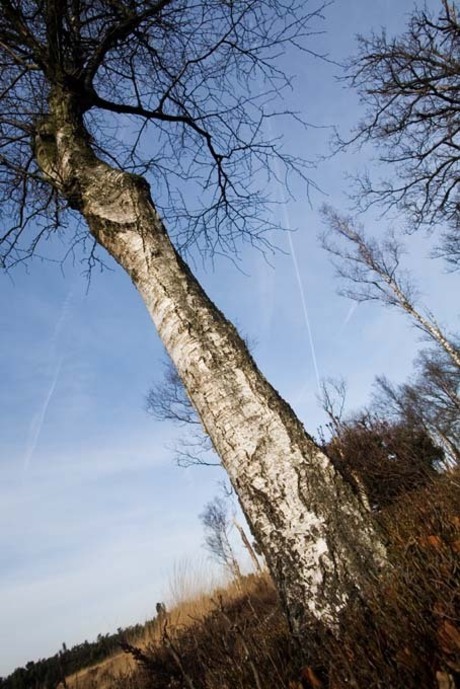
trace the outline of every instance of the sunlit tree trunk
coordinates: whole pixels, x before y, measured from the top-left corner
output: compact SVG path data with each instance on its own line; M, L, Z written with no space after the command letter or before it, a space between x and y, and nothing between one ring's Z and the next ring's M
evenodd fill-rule
M60 92L51 99L51 114L39 129L36 142L36 156L43 172L74 208L81 212L95 238L129 274L144 303L231 480L252 530L263 551L288 613L294 631L299 633L312 618L329 626L335 623L340 612L351 596L377 574L383 560L383 549L368 514L352 491L306 432L292 410L261 374L235 328L209 299L171 243L151 198L149 186L142 178L112 168L95 156L80 117L70 99Z

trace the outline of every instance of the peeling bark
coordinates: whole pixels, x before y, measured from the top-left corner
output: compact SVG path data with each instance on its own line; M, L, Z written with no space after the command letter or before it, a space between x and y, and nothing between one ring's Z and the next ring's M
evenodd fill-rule
M343 607L354 593L363 589L377 576L384 560L384 549L364 506L306 432L292 410L260 372L235 328L209 299L171 243L151 198L148 184L141 178L113 168L95 156L77 109L69 96L55 92L50 100L51 115L37 127L36 156L42 171L73 207L83 215L93 236L128 273L143 299L162 340L217 451L238 495L242 508L263 551L286 608L294 632L300 635L312 619L333 628Z

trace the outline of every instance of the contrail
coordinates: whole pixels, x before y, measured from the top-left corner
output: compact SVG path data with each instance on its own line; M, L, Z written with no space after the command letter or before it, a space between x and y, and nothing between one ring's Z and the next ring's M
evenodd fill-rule
M41 408L35 419L33 426L32 436L29 440L28 446L24 460L23 471L27 472L32 458L35 452L49 405L55 389L59 376L62 364L63 357L61 356L55 368L54 373Z
M64 321L68 314L72 297L73 297L73 291L70 287L69 290L65 298L63 303L51 337L51 348L55 349Z
M286 201L282 199L280 194L279 185L277 185L276 192L279 202L283 207L284 224L287 230L289 248L294 267L297 282L302 306L302 310L307 331L309 344L312 358L318 392L321 393L320 378L314 341L305 292L301 277L297 259L297 255L292 238L292 231L289 213ZM276 157L274 163L276 170L276 180L282 179L279 161ZM267 125L270 135L273 139L274 132L274 128L271 120L269 117Z
M315 374L318 391L320 393L321 391L320 378L315 347L313 337L305 293L298 265L297 257L291 234L290 223L288 229L288 241L295 272L299 290L304 318L308 335L309 342ZM285 210L286 219L289 221L287 211Z
M348 312L340 329L340 333L342 333L354 314L358 306L358 302L354 302L351 306Z
M31 435L29 438L23 464L23 471L27 472L32 458L35 452L50 402L55 390L62 366L63 357L62 354L59 358L55 367L42 404L31 425ZM58 339L62 329L64 321L68 314L73 293L70 287L61 308L50 339L50 349L55 360Z

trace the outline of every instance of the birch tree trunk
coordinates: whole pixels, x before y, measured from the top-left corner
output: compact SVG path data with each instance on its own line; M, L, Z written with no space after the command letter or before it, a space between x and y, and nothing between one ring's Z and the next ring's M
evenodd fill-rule
M424 317L414 306L409 298L398 285L393 276L389 275L381 275L394 294L396 299L396 303L414 319L418 328L423 332L434 340L448 355L456 366L460 368L460 350L452 344L452 343L444 334L432 316L428 317Z
M113 168L97 158L92 149L77 107L70 96L60 90L50 98L51 113L37 128L35 147L36 158L45 176L84 217L93 236L128 273L144 301L161 338L214 445L237 493L243 510L264 554L288 614L294 632L300 634L312 619L330 627L335 625L341 610L353 594L376 576L384 560L384 551L369 515L353 492L308 435L292 410L261 374L236 330L206 295L170 241L152 200L147 182L141 178Z

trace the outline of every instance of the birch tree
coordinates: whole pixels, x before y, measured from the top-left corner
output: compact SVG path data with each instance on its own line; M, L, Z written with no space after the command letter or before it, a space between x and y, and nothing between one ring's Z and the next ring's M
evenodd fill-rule
M405 249L393 233L389 232L380 242L375 238L366 236L364 228L351 217L340 214L329 206L323 206L323 215L326 225L326 229L321 238L323 248L332 256L337 275L341 282L340 294L360 303L368 301L374 301L402 311L422 333L444 351L456 367L460 368L460 352L456 339L445 332L431 312L424 307L417 304L417 292L409 275L401 266L401 259Z
M90 267L97 259L100 246L127 272L143 301L233 485L249 523L263 551L295 633L301 634L312 620L333 629L346 602L373 582L382 564L383 550L370 517L283 399L261 374L238 333L199 286L180 252L194 240L203 251L232 249L240 238L255 241L267 226L265 189L254 186L264 174L269 178L271 161L278 157L288 171L300 167L295 160L278 152L278 141L264 138L264 120L274 114L273 103L289 81L280 70L278 59L288 46L309 47L305 40L321 10L296 0L199 0L2 0L0 21L1 79L1 191L3 210L3 263L7 269L31 256L49 234L58 231L88 246ZM173 231L173 244L166 229L165 217ZM195 205L185 203L188 196L198 200Z

